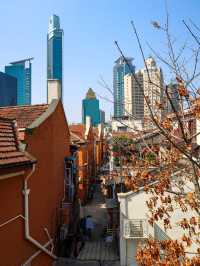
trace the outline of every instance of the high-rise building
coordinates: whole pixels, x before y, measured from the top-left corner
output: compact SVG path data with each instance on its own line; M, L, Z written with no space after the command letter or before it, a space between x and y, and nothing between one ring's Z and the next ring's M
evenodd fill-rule
M163 90L164 86L162 70L161 68L157 66L155 60L151 57L150 57L146 59L146 62L147 70L145 66L141 71L143 75L143 85L144 93L148 100L153 114L157 116L157 118L161 118L162 111L159 107L159 104L161 104L163 99ZM146 101L144 101L144 116L146 117L150 117L150 111L147 105Z
M60 20L58 16L56 15L52 15L49 20L48 30L47 39L47 80L51 79L49 80L55 79L60 81L61 89L61 100L63 97L63 35L63 31L60 27ZM48 97L48 89L47 91L47 99Z
M125 115L124 106L124 77L126 74L131 73L135 71L135 67L132 64L132 62L133 58L126 57L126 61L123 57L119 57L115 62L115 64L113 70L113 80L114 100L114 117L115 117L119 118L124 116Z
M82 104L82 121L84 125L86 122L86 118L87 116L91 118L91 121L93 126L97 126L100 122L100 116L99 101L96 97L95 92L90 88L89 88L85 99L83 99Z
M105 124L105 111L101 110L100 111L100 123Z
M170 112L174 112L174 111L172 107L173 104L173 107L174 107L176 111L180 111L180 95L178 91L178 85L175 83L172 82L168 85L167 86L168 94L171 100L172 104L172 106L170 103L165 93L164 94L166 100L167 106L167 110L165 111Z
M17 80L17 105L30 105L31 103L31 90L32 70L32 65L31 60L32 62L33 58L30 58L22 60L13 62L11 62L9 66L5 66L5 73L16 78Z
M13 106L17 105L17 79L9 75L2 72L0 72L0 106Z
M143 76L141 72L142 71L139 71L135 73L135 77L131 74L130 73L124 76L124 102L125 116L127 116L135 120L139 119L143 119L144 113L144 103L143 90L142 92L143 86Z

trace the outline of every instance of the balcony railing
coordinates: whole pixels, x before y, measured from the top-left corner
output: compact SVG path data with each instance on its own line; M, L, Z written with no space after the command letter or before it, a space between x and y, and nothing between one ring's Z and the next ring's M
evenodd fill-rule
M123 225L124 229L124 233L123 231L124 238L130 238L134 239L143 238L148 238L148 224L147 220L143 219L127 219L123 221L125 222L124 223Z

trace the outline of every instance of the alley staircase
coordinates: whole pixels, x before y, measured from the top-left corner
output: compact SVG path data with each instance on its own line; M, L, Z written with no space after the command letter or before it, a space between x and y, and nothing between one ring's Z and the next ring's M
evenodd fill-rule
M100 188L100 185L96 185L96 190L92 201L84 207L84 216L91 215L95 225L95 229L93 233L92 241L86 241L84 246L78 255L77 259L73 259L60 258L53 266L63 266L67 265L74 266L114 266L118 266L120 265L119 261L119 257L117 251L116 243L106 243L103 238L104 233L108 223L108 220L106 207L105 200Z

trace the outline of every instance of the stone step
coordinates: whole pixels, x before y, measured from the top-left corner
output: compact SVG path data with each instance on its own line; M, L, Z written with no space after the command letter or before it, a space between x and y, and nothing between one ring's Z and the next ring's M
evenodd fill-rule
M96 241L86 242L84 247L81 251L78 257L79 260L89 260L108 261L114 261L119 260L115 247L110 243L109 244L102 240L98 240L100 241Z
M61 258L59 258L58 261L53 263L53 266L120 266L120 262L119 260L115 261L85 261L81 261L73 259Z

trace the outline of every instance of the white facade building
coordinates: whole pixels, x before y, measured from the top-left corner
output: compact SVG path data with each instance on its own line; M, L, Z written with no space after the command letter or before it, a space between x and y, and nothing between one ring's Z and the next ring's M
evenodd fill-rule
M111 123L112 127L112 131L127 132L136 132L138 130L142 130L143 128L143 120L136 120L131 118L127 116L126 117L118 118L119 119L113 118L113 119Z
M120 266L135 266L137 265L135 256L139 243L146 239L149 235L153 236L154 234L153 228L148 225L147 218L148 209L145 202L148 198L148 195L142 191L137 194L133 192L121 193L118 194L118 199L120 203Z
M173 215L171 215L170 221L172 228L165 231L163 224L163 221L159 221L154 224L154 227L150 226L148 222L148 214L149 212L146 203L152 195L146 193L142 188L137 192L118 193L118 199L120 203L120 266L134 266L138 265L135 257L138 247L146 238L153 237L158 240L170 240L168 239L176 240L174 239L181 240L184 233L187 233L176 224L184 218L196 216L196 211L189 210L185 213L181 211L178 204L173 203L173 209L174 207ZM194 242L190 247L185 247L187 252L192 253L188 256L193 257L198 247ZM192 187L191 183L186 186Z
M161 118L161 110L158 105L162 103L164 86L162 70L156 64L155 60L151 57L150 57L146 59L147 70L145 67L141 70L143 74L143 87L145 96L147 96L149 101L149 104L154 115L155 115L159 118ZM150 112L148 107L146 101L144 101L144 116L146 117L150 117Z
M142 92L143 86L143 75L141 71L139 71L135 73L135 77L131 74L129 74L125 75L124 80L124 101L125 115L130 117L136 120L139 119L143 119L144 113L144 103L143 90Z

